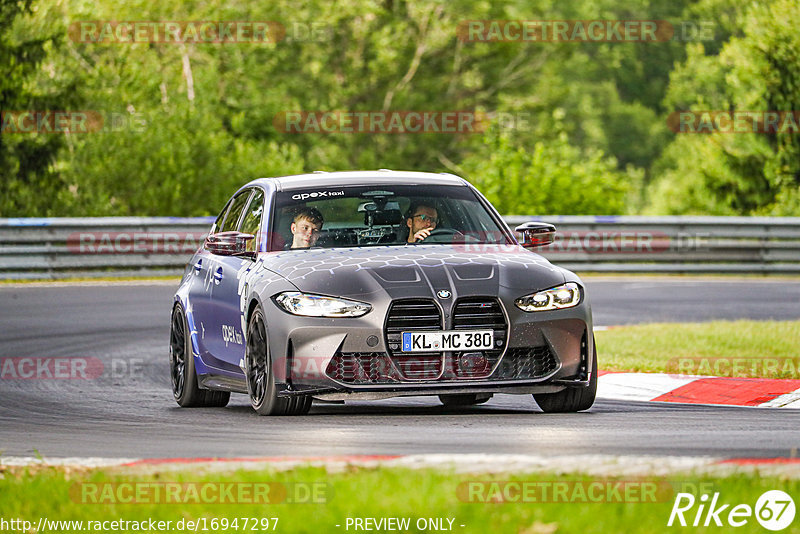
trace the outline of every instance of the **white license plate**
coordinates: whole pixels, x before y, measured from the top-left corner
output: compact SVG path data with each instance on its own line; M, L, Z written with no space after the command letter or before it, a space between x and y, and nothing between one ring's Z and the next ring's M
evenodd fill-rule
M458 351L494 349L493 330L484 330L482 331L447 331L425 332L402 332L402 352Z

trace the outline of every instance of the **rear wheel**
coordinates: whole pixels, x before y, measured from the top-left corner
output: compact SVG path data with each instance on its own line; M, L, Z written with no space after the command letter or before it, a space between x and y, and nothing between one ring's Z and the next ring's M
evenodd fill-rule
M272 364L268 349L268 341L263 312L259 306L252 313L248 326L245 361L248 392L252 406L259 415L302 415L307 413L311 406L312 400L311 396L278 397L272 369Z
M447 407L466 406L482 404L486 402L492 398L492 394L449 394L445 395L439 395L439 399L442 404Z
M180 305L176 305L172 312L170 343L170 371L173 396L177 403L183 407L223 407L228 404L230 396L229 392L207 390L199 388L194 364L194 358L191 348L190 336L184 311Z
M569 387L557 393L548 393L534 394L533 396L540 408L547 413L553 413L576 412L589 409L593 404L596 396L597 384L597 355L595 346L593 353L590 382L587 387Z

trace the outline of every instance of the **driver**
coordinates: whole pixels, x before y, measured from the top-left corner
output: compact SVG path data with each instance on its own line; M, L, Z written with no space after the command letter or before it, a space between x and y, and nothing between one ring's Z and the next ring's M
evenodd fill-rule
M439 221L437 209L432 204L423 202L412 203L407 213L407 217L406 222L409 229L408 243L414 243L425 240L436 227Z
M290 228L293 238L291 248L308 248L314 246L317 241L324 222L323 216L318 209L311 207L304 207L297 210Z

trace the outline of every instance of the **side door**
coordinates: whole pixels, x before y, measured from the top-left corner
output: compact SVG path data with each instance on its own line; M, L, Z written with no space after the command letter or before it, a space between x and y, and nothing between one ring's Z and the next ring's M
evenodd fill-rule
M255 265L255 260L246 257L215 256L212 277L213 285L210 293L214 312L210 322L214 331L211 341L210 350L215 359L221 362L221 368L232 370L238 374L242 373L240 365L243 360L245 351L244 343L246 327L244 313L248 275ZM248 251L260 251L259 243L261 235L260 231L264 209L264 192L255 186L241 212L238 222L234 227L227 219L221 231L235 230L257 236L248 243ZM233 204L231 211L237 206Z
M244 334L241 328L239 318L239 301L237 272L248 264L252 264L252 260L245 258L216 255L204 250L196 259L194 269L202 283L196 290L201 293L193 301L194 322L201 358L206 365L225 371L229 375L241 375L238 354L244 355ZM211 230L215 233L237 230L254 189L248 188L237 193L231 200L225 214Z

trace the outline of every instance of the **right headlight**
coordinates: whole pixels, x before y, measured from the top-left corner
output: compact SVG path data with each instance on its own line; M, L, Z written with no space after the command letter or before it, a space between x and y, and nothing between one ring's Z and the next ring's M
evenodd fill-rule
M372 308L369 304L347 299L290 291L281 293L273 297L275 302L286 311L294 315L313 317L360 317L369 312Z
M581 289L578 284L570 282L556 287L540 291L533 294L522 297L515 300L515 305L520 309L527 312L544 311L574 307L578 305L581 299Z

